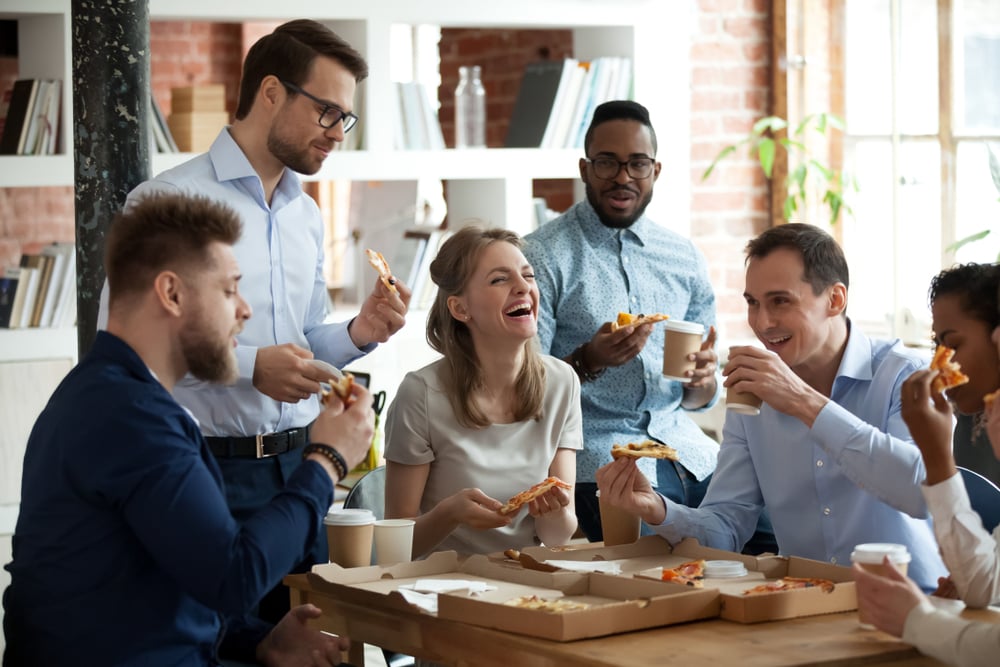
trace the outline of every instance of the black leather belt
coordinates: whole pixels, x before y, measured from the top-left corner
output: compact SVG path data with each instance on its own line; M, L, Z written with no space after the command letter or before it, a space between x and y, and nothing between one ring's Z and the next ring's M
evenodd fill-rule
M286 430L281 432L242 437L205 437L209 448L216 457L227 458L264 458L281 454L305 446L309 440L309 427L305 427Z

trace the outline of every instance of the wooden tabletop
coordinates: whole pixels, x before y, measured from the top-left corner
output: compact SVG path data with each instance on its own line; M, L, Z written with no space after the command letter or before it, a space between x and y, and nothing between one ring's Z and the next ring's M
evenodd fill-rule
M317 627L350 637L354 643L348 660L359 667L364 665L362 642L447 665L481 667L519 665L563 667L570 664L585 667L645 667L662 664L757 667L846 666L852 665L939 666L940 662L920 655L915 649L882 632L861 630L856 612L823 615L768 623L743 624L717 619L571 642L551 641L440 619L423 613L361 607L311 589L304 574L285 578L292 590L292 605L312 602L324 611ZM966 610L963 615L1000 623L1000 610Z

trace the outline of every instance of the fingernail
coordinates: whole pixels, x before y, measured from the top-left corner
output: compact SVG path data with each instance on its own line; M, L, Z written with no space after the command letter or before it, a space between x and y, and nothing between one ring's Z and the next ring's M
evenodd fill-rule
M393 285L397 284L397 282L395 278L390 278L389 281L389 283Z

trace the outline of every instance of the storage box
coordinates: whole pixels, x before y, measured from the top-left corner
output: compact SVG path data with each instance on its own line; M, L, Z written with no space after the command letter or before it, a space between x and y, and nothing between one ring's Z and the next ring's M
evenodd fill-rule
M225 99L225 86L221 84L207 84L194 86L171 88L171 113L212 112L217 112L226 110Z
M438 552L423 561L389 566L345 569L332 564L316 565L309 577L310 584L316 591L324 591L350 602L368 606L378 599L381 605L394 609L417 611L398 591L399 586L426 578L464 579L485 582L497 588L474 596L465 593L446 593L438 595L438 617L558 641L568 641L715 617L719 615L719 597L717 591L689 589L662 582L643 579L627 579L597 574L570 572L549 573L494 563L484 556L472 556L462 562L454 552ZM545 599L562 598L591 604L590 608L554 613L505 605L506 600L533 594Z
M228 124L229 120L228 112L223 111L195 112L171 113L167 120L170 131L179 150L185 152L204 152L208 150L222 128Z
M774 556L750 556L701 546L695 539L686 539L673 548L667 541L657 536L646 536L631 544L612 547L598 547L565 550L534 547L525 548L520 556L524 567L533 567L532 563L538 563L540 568L550 570L545 561L554 560L601 560L618 562L623 574L659 580L663 568L671 568L692 560L732 560L742 562L749 572L745 577L721 579L705 578L703 582L706 590L716 590L720 596L721 617L735 622L750 623L856 610L857 606L856 590L851 569L803 558ZM745 596L742 592L767 581L779 579L785 576L821 578L835 582L834 591L827 593L816 587Z

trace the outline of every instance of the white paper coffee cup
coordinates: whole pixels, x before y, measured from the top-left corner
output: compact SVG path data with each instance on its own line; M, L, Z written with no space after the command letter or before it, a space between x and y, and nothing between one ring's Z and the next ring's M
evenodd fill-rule
M375 563L380 566L412 561L412 546L415 521L410 519L385 519L375 521L374 530Z
M338 508L330 510L324 519L327 535L330 561L345 567L358 567L370 565L373 540L375 517L371 510L363 509L343 509Z
M726 409L741 414L753 416L759 415L762 401L759 397L750 392L739 392L729 388L726 392Z
M665 331L662 374L669 379L687 383L691 381L690 377L685 376L686 371L695 369L697 363L686 358L691 354L698 352L701 347L704 327L701 323L676 320L666 320L664 324Z
M866 543L857 545L851 555L851 562L859 565L863 568L874 573L885 576L884 560L887 556L896 568L905 575L907 571L911 556L906 545L891 543ZM858 611L859 615L860 627L864 629L876 629L868 620L865 608L860 605Z

